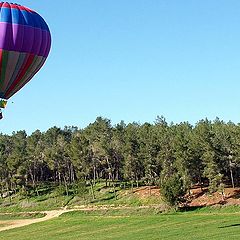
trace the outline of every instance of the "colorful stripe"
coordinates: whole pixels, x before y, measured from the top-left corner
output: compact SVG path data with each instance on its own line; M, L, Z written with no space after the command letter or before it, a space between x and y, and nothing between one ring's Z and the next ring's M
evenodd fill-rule
M47 57L47 56L49 52L51 43L51 39L50 32L44 31L40 30L42 29L33 28L29 26L19 25L0 22L0 49L2 49L10 51L18 51L35 54L35 55Z
M32 79L34 75L38 72L45 62L50 50L51 44L51 37L48 26L40 15L33 11L20 5L0 2L0 7L0 98L8 99Z
M17 61L15 66L12 70L12 68L8 68L6 72L12 77L8 79L6 77L5 80L5 86L7 86L3 88L3 92L6 93L7 89L9 89L12 84L13 84L19 73L22 67L25 63L28 55L27 53L19 53L18 57L16 54L18 52L9 52L9 56L15 56Z
M34 62L30 68L32 70L28 70L19 83L15 86L13 90L11 90L9 94L6 94L6 98L8 99L9 98L13 95L28 83L33 77L40 69L42 67L46 60L47 59L39 56L36 56Z
M0 98L8 99L9 98L31 80L34 75L38 72L45 62L46 58L41 56L37 56L32 54L23 53L11 52L0 50L0 59L1 67L0 71L1 75L0 87L1 91L0 94ZM14 69L12 66L15 65Z
M0 22L2 22L14 24L25 25L30 26L35 28L39 28L43 30L49 31L49 29L46 23L42 17L38 14L34 12L30 12L25 9L16 8L8 7L0 7L1 10L0 15Z
M0 2L0 8L11 8L23 10L30 12L34 12L34 11L28 8L15 3L11 3L11 4L7 2Z
M20 52L8 52L8 62L6 68L4 81L2 83L1 88L3 92L7 92L6 91L12 83L16 77L18 72L20 68L19 64L20 65L23 65L19 63L21 58L21 56ZM25 53L24 55L26 55Z
M8 51L3 51L2 54L2 66L1 75L1 79L5 79L7 67L8 59Z
M23 78L23 77L32 63L34 59L34 55L33 54L29 54L27 58L26 57L26 62L25 62L20 70L18 75L17 77L6 92L6 96L10 95L11 91L15 88L15 86L19 84L19 83Z

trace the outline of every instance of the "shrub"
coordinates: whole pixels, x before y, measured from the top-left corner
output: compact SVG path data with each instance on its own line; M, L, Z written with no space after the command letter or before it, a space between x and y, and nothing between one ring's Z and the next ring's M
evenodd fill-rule
M166 178L162 183L161 193L164 198L171 206L175 206L181 201L183 196L185 195L186 191L184 188L183 180L181 178L178 174L173 174L173 175Z

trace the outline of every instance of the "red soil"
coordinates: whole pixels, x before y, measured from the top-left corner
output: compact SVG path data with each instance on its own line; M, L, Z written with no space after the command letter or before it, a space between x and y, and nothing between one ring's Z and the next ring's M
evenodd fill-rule
M202 188L204 189L198 188L194 188L196 189L191 189L191 195L187 195L186 197L188 206L198 207L199 206L211 206L220 204L223 205L240 205L240 188L234 188L236 189L230 188L225 188L224 193L223 195L221 192L216 192L212 194L209 193L207 188Z
M150 197L148 196L160 197L160 189L158 187L152 186L150 187L141 187L134 189L134 195L135 195L140 198L143 199Z
M240 188L225 188L224 191L224 195L220 192L216 192L212 194L209 193L207 188L206 187L202 189L198 187L191 189L190 194L191 195L187 194L185 197L187 205L191 207L211 206L216 205L240 205ZM160 197L160 189L157 187L151 187L151 191L149 187L140 187L135 189L134 190L134 195L142 199L148 198L149 196Z

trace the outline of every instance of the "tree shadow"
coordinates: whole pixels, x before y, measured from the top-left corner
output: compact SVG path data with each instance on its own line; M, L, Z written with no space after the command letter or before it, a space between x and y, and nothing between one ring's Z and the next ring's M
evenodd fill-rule
M192 194L192 198L195 199L196 199L202 196L207 193L208 193L208 189L201 189L203 190L197 193Z
M235 189L234 192L234 193L227 197L225 198L227 199L231 198L238 199L240 198L240 190L239 189Z
M236 227L240 227L240 224L232 224L230 225L218 227L219 228L225 228Z
M110 197L105 197L97 199L92 200L91 203L103 202L106 201L111 200L115 198L115 196L108 196Z
M188 205L180 207L178 209L179 212L189 212L199 210L207 206L203 205L205 206L186 206Z

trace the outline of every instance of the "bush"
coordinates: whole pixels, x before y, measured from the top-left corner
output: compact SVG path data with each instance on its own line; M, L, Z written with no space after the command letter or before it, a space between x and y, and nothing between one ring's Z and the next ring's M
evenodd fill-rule
M161 191L162 195L167 202L172 206L176 206L181 200L184 195L185 195L186 191L184 188L183 180L181 178L178 174L174 174L174 175L168 177L162 182L162 186Z

